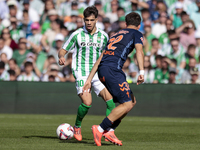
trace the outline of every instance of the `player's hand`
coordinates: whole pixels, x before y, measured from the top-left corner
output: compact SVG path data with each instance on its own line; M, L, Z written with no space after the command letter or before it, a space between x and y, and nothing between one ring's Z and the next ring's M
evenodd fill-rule
M90 82L87 80L84 85L82 89L83 94L85 91L85 93L90 92L91 88L91 82Z
M64 57L60 57L59 61L59 65L65 65L65 58Z
M138 85L144 82L144 75L139 75L137 81L137 85Z

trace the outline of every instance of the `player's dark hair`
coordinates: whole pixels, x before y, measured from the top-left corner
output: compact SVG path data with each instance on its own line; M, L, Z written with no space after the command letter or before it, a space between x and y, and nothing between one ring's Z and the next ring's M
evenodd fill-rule
M0 69L4 69L5 67L5 63L2 61L0 61Z
M11 75L15 76L16 74L14 70L9 69L8 71L9 75Z
M86 8L83 13L84 17L85 18L90 17L88 16L94 15L96 19L98 16L98 11L96 7L94 6L90 6Z
M129 25L133 25L137 27L139 26L141 22L141 18L139 14L134 12L129 13L128 16L127 14L125 18L127 26Z

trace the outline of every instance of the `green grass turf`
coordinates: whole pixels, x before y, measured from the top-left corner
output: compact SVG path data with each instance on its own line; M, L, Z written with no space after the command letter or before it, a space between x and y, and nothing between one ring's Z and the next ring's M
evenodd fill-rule
M123 150L191 150L200 150L200 119L196 118L165 118L143 117L126 117L122 122L115 132L118 138L123 141L123 146L120 147L104 141L104 138L102 138L102 146L98 147L94 144L93 140L93 136L90 128L94 124L99 124L104 117L102 116L91 116L87 115L84 119L82 126L82 130L83 140L80 142L76 141L74 138L70 140L64 141L59 140L56 135L56 128L62 123L66 122L74 126L75 115L35 115L13 114L0 114L0 150L72 150L116 150L118 149Z

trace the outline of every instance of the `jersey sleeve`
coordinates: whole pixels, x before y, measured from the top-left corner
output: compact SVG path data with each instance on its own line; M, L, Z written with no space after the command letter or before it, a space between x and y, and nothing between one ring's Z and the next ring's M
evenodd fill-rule
M75 46L75 41L76 43L78 33L77 32L73 32L69 38L65 43L63 46L63 50L64 48L67 52L68 51L74 50L73 49Z
M135 34L135 44L142 44L143 46L143 41L144 39L142 33L139 32Z

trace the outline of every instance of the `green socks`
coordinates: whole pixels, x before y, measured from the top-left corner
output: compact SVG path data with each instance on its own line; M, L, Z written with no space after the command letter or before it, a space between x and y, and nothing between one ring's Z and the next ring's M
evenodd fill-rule
M78 109L77 116L75 124L76 127L81 127L82 120L87 113L89 109L91 106L88 106L82 103L79 107Z
M107 108L106 111L106 116L108 116L115 107L115 102L114 104L113 99L106 101Z
M81 124L84 117L87 113L89 109L91 106L88 106L82 103L79 107L78 109L77 116L75 124L76 127L81 127ZM106 111L106 116L108 116L115 107L115 102L114 104L113 99L106 101L107 108Z

